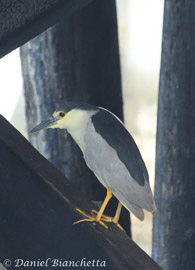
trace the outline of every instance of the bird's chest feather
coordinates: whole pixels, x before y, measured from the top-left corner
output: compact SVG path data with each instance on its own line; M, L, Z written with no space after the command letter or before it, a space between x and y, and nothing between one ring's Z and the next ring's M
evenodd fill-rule
M106 141L100 134L96 132L94 127L90 123L87 127L84 139L85 145L84 151L83 152L85 161L86 161L87 166L91 169L102 184L107 187L112 174L116 169L117 171L118 161L116 151L111 148Z

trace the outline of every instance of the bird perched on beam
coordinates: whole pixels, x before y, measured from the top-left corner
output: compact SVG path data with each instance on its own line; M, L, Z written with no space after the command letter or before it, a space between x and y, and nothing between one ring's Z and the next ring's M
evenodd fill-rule
M139 150L134 140L121 121L112 113L104 108L98 107L83 103L73 102L66 102L58 107L49 119L33 128L31 132L35 132L42 129L49 128L55 128L66 129L80 148L88 168L93 171L95 175L101 183L107 190L107 195L99 211L92 210L91 214L87 214L78 208L76 210L80 212L86 218L75 222L76 224L84 221L97 222L106 228L109 228L104 222L114 222L117 226L121 228L119 221L122 205L136 216L140 220L144 220L144 214L143 209L148 211L154 213L156 209L155 204L149 183L149 178L147 170ZM119 201L115 216L113 217L104 216L103 213L113 194Z

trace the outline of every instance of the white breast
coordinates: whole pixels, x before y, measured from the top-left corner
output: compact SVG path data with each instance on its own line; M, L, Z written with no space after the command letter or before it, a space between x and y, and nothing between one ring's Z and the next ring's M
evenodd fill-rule
M91 116L95 114L98 111L91 111L77 110L73 110L75 111L71 112L71 119L73 119L73 120L69 122L69 124L67 128L67 130L72 137L78 145L84 154L85 144L85 136L88 123L90 120Z

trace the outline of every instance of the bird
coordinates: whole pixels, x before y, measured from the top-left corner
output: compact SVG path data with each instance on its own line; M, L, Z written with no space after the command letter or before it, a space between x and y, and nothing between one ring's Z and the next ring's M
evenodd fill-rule
M124 124L118 117L108 110L104 108L80 102L65 102L59 105L47 121L42 122L31 130L31 134L46 128L55 129L53 128L66 129L81 150L85 161L88 167L95 175L99 181L107 190L106 196L98 212L93 210L88 214L78 208L75 209L86 218L74 222L77 224L83 222L96 222L108 229L107 222L112 222L118 226L121 230L123 229L119 222L122 206L135 215L139 220L144 220L144 209L154 214L156 210L154 198L149 183L149 177L147 169L137 145L133 138L126 128ZM114 217L104 216L104 211L112 196L115 196L119 202Z

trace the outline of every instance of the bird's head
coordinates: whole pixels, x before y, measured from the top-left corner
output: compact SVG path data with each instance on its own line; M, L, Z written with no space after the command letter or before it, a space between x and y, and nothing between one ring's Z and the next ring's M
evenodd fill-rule
M81 125L84 120L88 118L94 113L98 110L98 108L94 106L88 104L76 102L65 102L65 103L59 106L48 120L43 122L36 126L31 130L31 133L33 133L43 129L51 128L55 128L66 129L76 128Z

